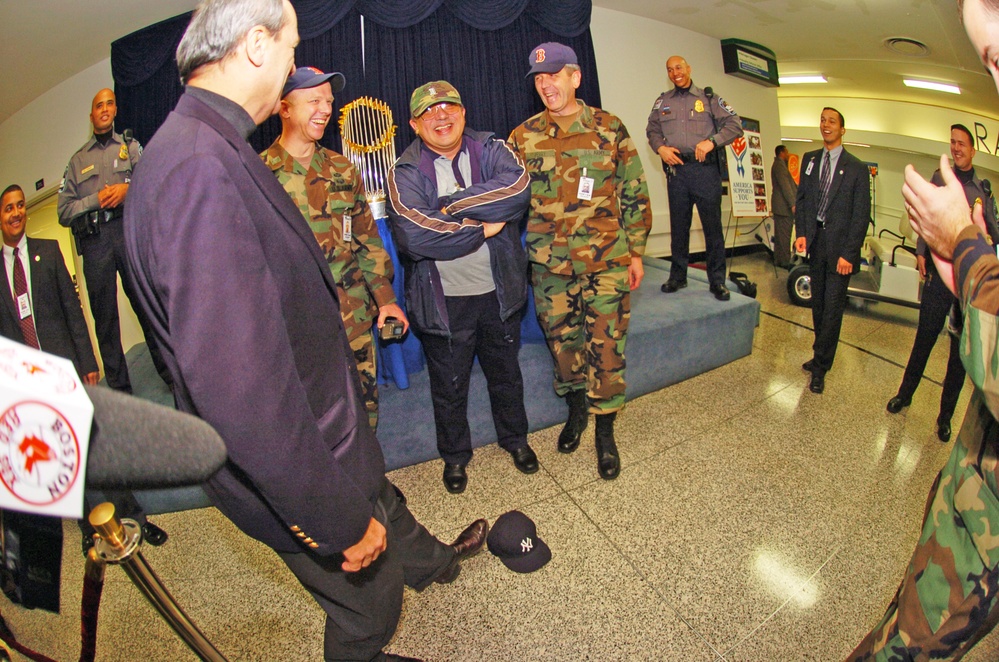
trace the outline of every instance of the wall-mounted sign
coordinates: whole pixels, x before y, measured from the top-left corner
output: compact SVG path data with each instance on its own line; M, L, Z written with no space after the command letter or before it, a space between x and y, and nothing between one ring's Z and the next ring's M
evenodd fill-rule
M721 41L722 54L724 71L729 74L767 86L772 87L779 87L776 56L770 49L755 43L738 39L726 39Z

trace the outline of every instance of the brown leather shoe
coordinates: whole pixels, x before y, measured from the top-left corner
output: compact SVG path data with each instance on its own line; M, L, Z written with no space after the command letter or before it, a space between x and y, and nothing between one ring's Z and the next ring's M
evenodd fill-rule
M475 521L470 525L450 544L455 551L455 555L451 562L438 576L434 581L443 584L451 583L455 580L460 572L462 561L478 553L485 545L489 529L488 520L480 519Z

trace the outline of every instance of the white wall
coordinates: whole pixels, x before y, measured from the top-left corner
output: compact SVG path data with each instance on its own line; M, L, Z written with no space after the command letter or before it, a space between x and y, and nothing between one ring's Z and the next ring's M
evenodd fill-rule
M712 87L717 95L731 104L740 115L760 121L762 143L768 177L773 151L781 136L776 88L770 88L723 73L720 40L671 25L596 6L592 9L591 30L597 61L603 108L622 118L639 149L649 184L653 214L653 227L646 254L660 256L669 254L669 218L665 178L658 155L648 146L645 131L648 115L657 96L673 86L666 76L665 63L672 54L684 57L692 68L691 78L698 87ZM696 214L691 233L691 251L701 251L704 244ZM728 222L730 206L727 195L723 200L723 222ZM739 226L745 232L759 219L742 220ZM739 244L756 242L750 234L739 240ZM734 224L727 245L731 246L735 228Z
M940 154L949 154L950 126L960 122L975 132L975 122L984 123L991 131L996 124L995 119L934 106L926 106L902 102L847 98L809 97L782 98L779 102L782 136L812 139L812 143L786 142L790 151L799 154L820 148L821 142L817 125L823 106L833 106L843 113L846 123L845 141L867 144L871 147L845 146L862 161L878 163L879 173L876 183L875 218L878 229L896 230L902 210L901 189L906 165L911 164L927 179L939 165ZM996 146L986 143L980 145L974 159L977 174L999 186L999 157L991 153Z
M18 183L24 188L29 204L39 197L34 187L36 181L44 178L46 191L57 189L70 156L86 141L91 131L89 120L92 99L99 89L113 86L109 58L68 79L37 98L0 125L0 152L4 157L0 162L0 181L5 186L9 183Z
M63 230L60 238L58 228L48 224L34 232L30 220L52 212L53 198L40 202L58 189L65 168L71 156L88 138L92 131L89 119L92 100L97 91L113 86L109 58L66 80L33 101L0 125L0 189L15 182L24 188L32 214L29 218L28 235L60 239L65 257L73 256L84 310L92 335L93 326L80 257L65 247L73 244L68 228ZM119 280L119 307L122 342L125 352L143 339L141 329L121 288ZM35 181L45 179L45 189L35 192Z

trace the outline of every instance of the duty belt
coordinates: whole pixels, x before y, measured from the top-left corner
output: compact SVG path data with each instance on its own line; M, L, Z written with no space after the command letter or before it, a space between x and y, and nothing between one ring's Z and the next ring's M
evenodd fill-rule
M115 220L120 220L123 216L123 206L119 206L111 209L104 209L92 211L87 213L87 220L92 223L106 223Z

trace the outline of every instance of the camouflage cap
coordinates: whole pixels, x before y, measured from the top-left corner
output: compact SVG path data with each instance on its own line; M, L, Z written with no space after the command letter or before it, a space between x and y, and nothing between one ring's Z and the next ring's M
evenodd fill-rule
M426 83L415 90L411 97L410 106L412 117L416 118L423 114L428 108L439 103L451 103L463 106L459 92L449 82L441 80Z
M532 49L528 59L531 68L526 77L530 77L539 73L556 73L562 70L566 64L578 64L577 56L572 48L563 44L555 42L545 42Z

